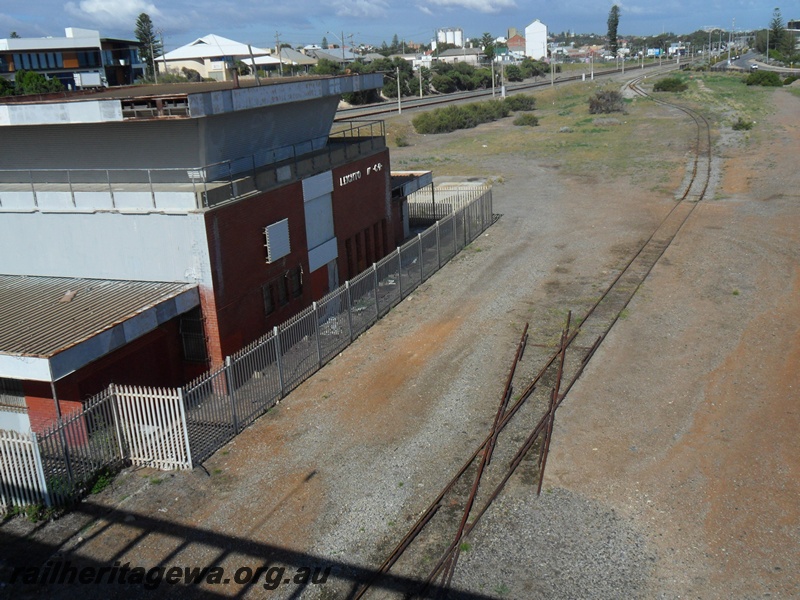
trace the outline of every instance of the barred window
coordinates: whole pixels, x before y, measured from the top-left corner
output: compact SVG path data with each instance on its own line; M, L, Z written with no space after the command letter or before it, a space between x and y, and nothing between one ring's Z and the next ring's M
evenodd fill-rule
M27 406L25 402L25 397L21 381L13 379L0 378L0 410L10 410L23 412L27 411Z
M303 291L303 282L302 277L303 273L301 265L290 271L287 275L291 297L296 298L301 296Z
M208 359L202 314L199 307L181 315L179 325L183 348L184 360L188 362L196 362L205 363Z

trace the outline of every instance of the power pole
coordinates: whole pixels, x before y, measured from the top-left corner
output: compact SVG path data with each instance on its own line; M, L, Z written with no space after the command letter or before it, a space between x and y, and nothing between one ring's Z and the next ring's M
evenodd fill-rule
M282 56L280 42L280 36L278 32L275 33L276 46L276 50L278 55L279 63L279 71L281 78L283 75L283 70L282 66L283 66Z

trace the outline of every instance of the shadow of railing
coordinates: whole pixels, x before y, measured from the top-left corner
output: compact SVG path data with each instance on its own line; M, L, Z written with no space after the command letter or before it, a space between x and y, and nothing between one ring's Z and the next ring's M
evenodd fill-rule
M131 598L147 597L194 598L239 598L256 594L260 597L266 589L277 595L271 597L300 598L309 587L330 586L332 594L324 597L352 598L363 584L372 582L372 590L381 597L398 595L413 598L445 597L442 587L431 585L420 595L425 580L402 575L381 573L376 569L343 560L291 549L202 527L195 527L144 514L83 502L76 506L73 511L103 524L82 536L74 547L65 552L61 550L66 539L52 543L34 539L30 534L17 534L0 527L0 554L4 568L0 581L0 598L73 598L78 596L83 600L120 597ZM84 555L80 549L103 534L109 534L116 526L125 531L130 540L113 548L103 562ZM152 557L151 535L165 536L177 541L152 565L131 556L140 553ZM183 569L201 569L205 567L222 567L218 584L207 578L200 583L186 583ZM199 549L216 551L214 559L203 564L188 564L182 553ZM488 600L490 596L465 590L450 589L447 598L469 600ZM169 568L181 568L181 575L173 584L168 581ZM135 581L133 574L135 568L143 569L149 579ZM298 573L314 574L304 581L294 580ZM83 573L92 573L93 577L86 576L84 583L79 582ZM242 569L249 569L234 581Z

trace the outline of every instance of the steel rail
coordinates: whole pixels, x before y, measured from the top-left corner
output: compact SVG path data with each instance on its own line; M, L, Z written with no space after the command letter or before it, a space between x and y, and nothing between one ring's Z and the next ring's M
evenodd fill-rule
M619 319L620 315L630 302L641 284L650 274L707 191L710 183L711 167L710 125L705 117L693 110L654 98L657 103L679 109L692 118L697 126L697 141L691 175L680 198L598 299L588 310L571 333L571 310L557 351L551 354L535 378L531 381L511 408L505 411L510 396L514 370L527 340L527 323L517 351L491 431L424 513L383 564L373 579L359 590L355 598L360 599L382 575L387 573L430 521L442 505L442 501L483 451L483 456L463 513L457 534L437 562L423 585L423 593L439 575L443 574L443 592L446 594L453 576L461 541L468 536L500 493L541 434L547 437L540 461L540 478L537 492L541 490L549 440L556 411L580 377L599 346ZM548 410L543 414L523 444L518 449L500 481L470 523L468 519L472 511L484 468L490 459L499 434L533 393L539 381L559 358L557 383L551 394ZM562 393L560 389L566 351L571 346L599 305L610 296L624 275L635 274L638 282L620 307L615 307L614 316L609 323L604 323L602 332L584 355L577 370L572 376ZM698 177L701 152L706 154L708 163L698 199L661 242L655 244L654 239L677 209L688 197ZM633 264L652 246L656 247L655 255L651 256L643 273L634 274ZM638 94L650 97L636 85L643 77L627 84Z

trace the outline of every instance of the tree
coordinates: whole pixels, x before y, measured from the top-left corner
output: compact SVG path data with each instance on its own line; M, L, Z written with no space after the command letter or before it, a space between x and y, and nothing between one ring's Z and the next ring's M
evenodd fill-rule
M776 7L774 9L772 18L770 22L769 43L769 48L780 49L782 45L782 39L785 35L785 28L781 14L780 9Z
M341 68L339 63L326 59L320 59L316 65L311 70L312 74L323 75L337 75L341 73Z
M15 92L14 84L8 80L0 76L0 96L9 96L14 94Z
M620 14L619 6L615 4L611 8L609 14L607 23L608 25L608 38L609 48L612 54L616 56L618 49L618 29Z
M136 39L143 45L140 51L141 58L147 66L147 78L152 78L155 70L155 57L161 55L163 51L162 45L157 37L153 23L150 17L145 13L141 13L137 19L136 23L135 34Z
M494 59L496 51L495 50L495 43L492 34L487 32L482 35L481 42L481 47L483 50L483 52L490 62Z
M58 79L47 79L43 74L32 71L21 70L16 72L14 85L16 95L42 94L63 91L63 86Z
M20 39L20 38L19 34L15 31L12 31L10 34L10 39Z

